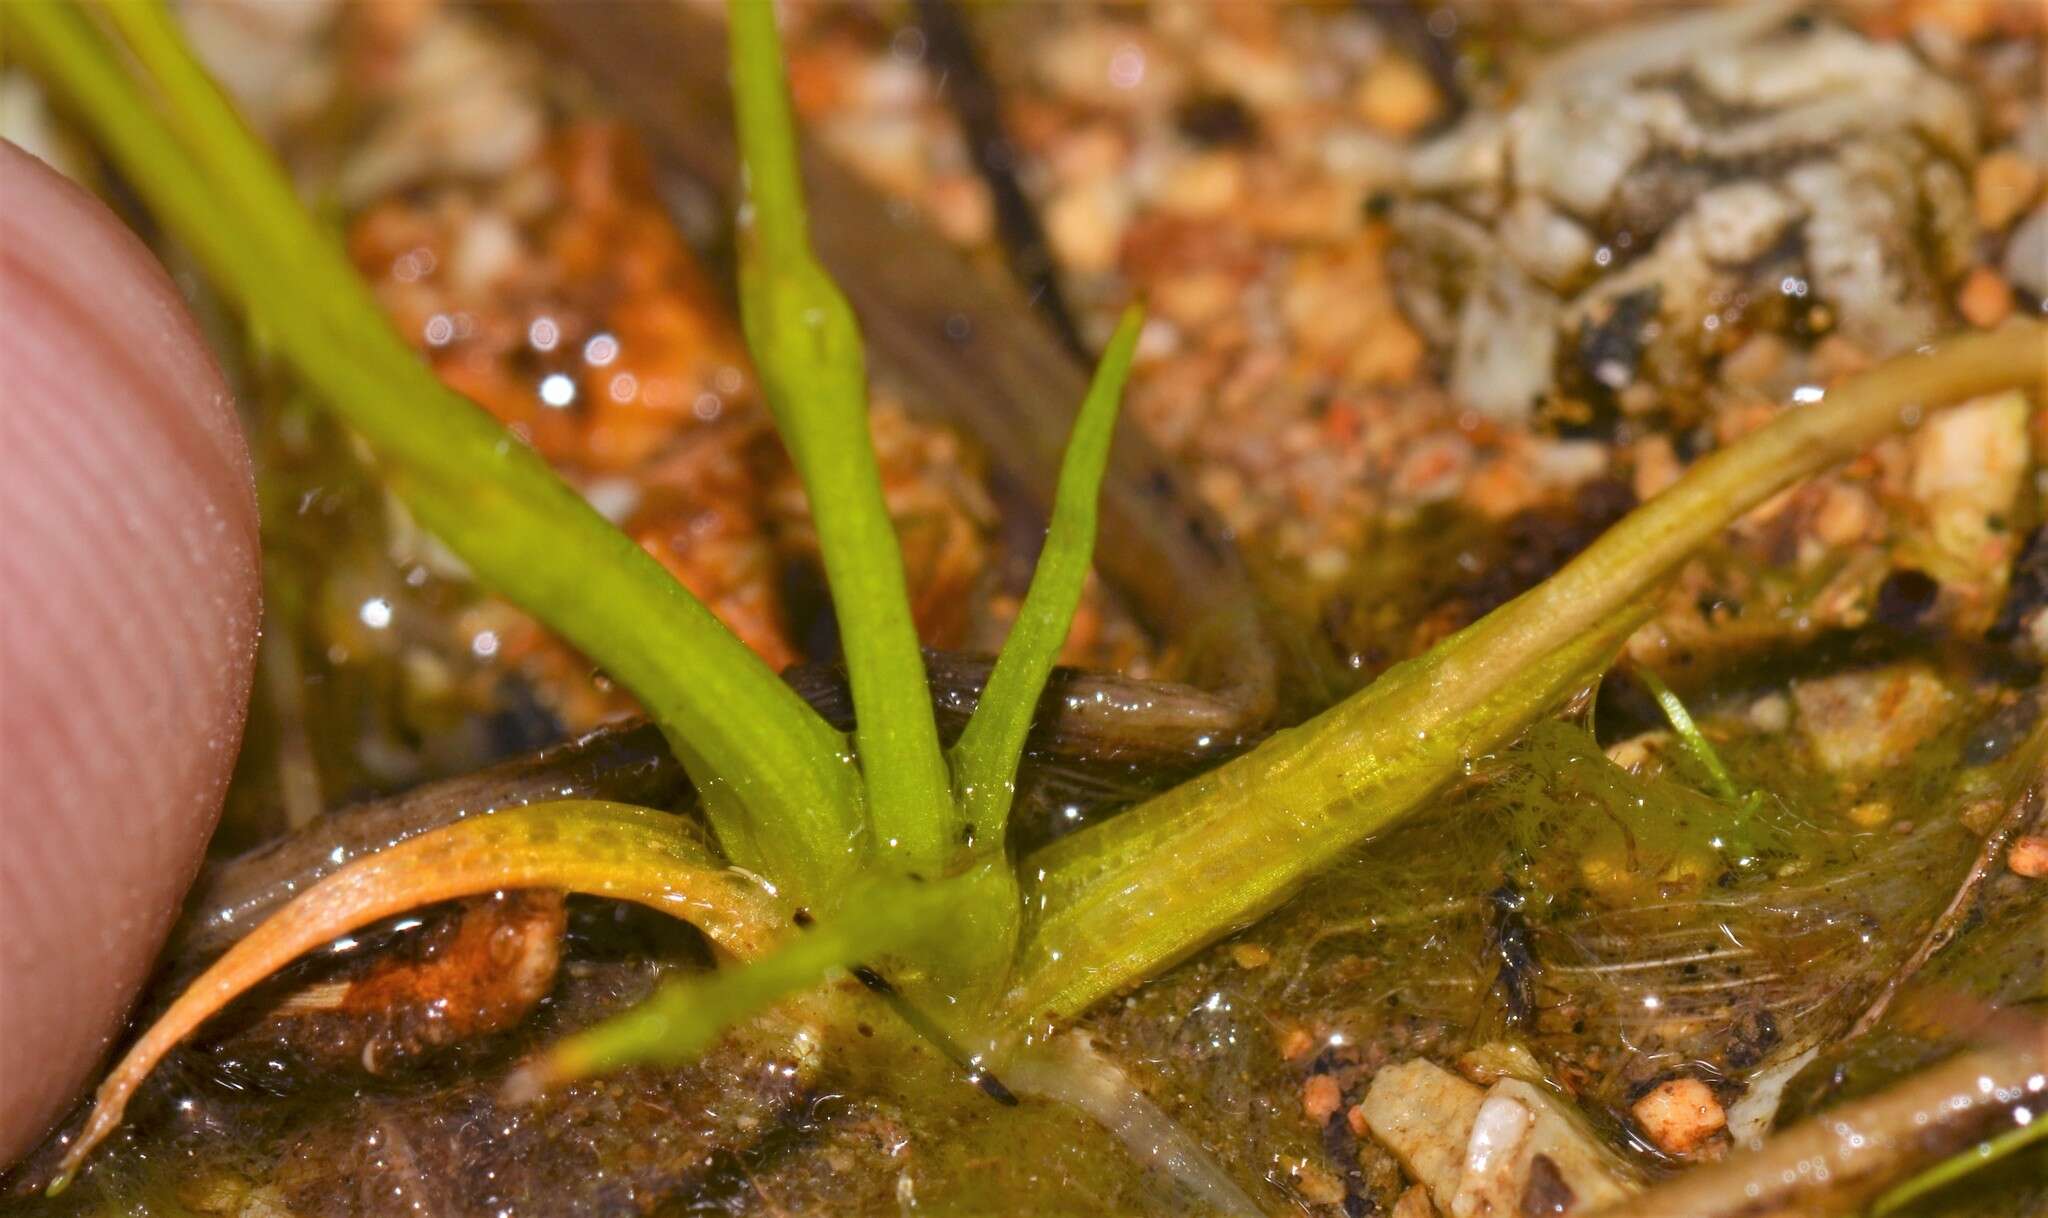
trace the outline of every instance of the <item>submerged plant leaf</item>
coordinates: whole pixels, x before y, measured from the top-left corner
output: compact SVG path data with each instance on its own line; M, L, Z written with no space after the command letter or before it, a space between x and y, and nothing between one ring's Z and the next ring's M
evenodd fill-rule
M902 555L886 505L868 427L866 371L859 329L847 300L811 251L801 189L793 124L773 6L768 0L735 0L729 5L734 96L746 188L739 224L741 311L744 331L777 425L809 496L856 710L855 736L865 784L872 849L902 859L906 868L933 870L951 854L956 820L909 602Z
M1278 733L1253 751L1126 813L1054 842L1025 861L1025 909L1030 910L1016 984L1006 997L1008 1032L1040 1026L1048 1015L1064 1019L1176 962L1211 940L1273 909L1316 871L1413 809L1472 760L1501 745L1602 672L1647 613L1646 605L1626 606L1561 648L1532 657L1495 657L1499 670L1461 680L1452 663L1471 627L1427 654L1392 668L1372 685L1306 725Z
M1639 664L1634 671L1649 690L1687 751L1707 772L1717 795L1730 802L1740 802L1743 797L1732 775L1674 691L1650 669Z
M560 801L511 809L449 825L357 860L312 886L250 932L188 986L131 1047L100 1087L87 1124L65 1157L51 1192L62 1190L91 1151L117 1126L129 1099L163 1056L224 1006L302 954L382 918L435 902L511 888L552 888L636 902L691 923L724 951L744 959L764 954L786 924L780 902L755 880L725 866L703 841L694 823L675 814L601 801Z
M786 995L817 984L835 970L883 957L940 934L947 915L975 890L960 880L931 883L891 880L857 888L832 916L786 940L782 947L750 963L668 983L652 997L625 1012L562 1041L509 1081L507 1091L516 1100L563 1083L645 1062L680 1064L693 1059L727 1029Z
M1874 1201L1868 1211L1869 1218L1881 1218L1899 1211L1921 1197L1953 1184L1980 1169L2000 1161L2048 1137L2048 1120L2038 1116L2028 1123L2008 1129L1955 1154L1888 1190Z
M1307 723L1279 733L1244 755L1131 811L1061 839L1025 862L1027 908L1033 911L1005 1018L1009 1034L1067 1016L1156 972L1275 905L1318 867L1417 807L1474 756L1512 737L1608 661L1644 612L1640 599L1697 548L1763 500L1918 420L1924 411L2017 385L2039 392L2048 373L2048 326L2017 320L1997 331L1959 334L1874 367L1834 388L1822 402L1785 410L1771 424L1696 462L1674 485L1627 516L1552 577Z
M79 5L0 3L0 28L49 89L84 120L162 225L193 251L220 289L265 332L327 407L364 437L385 465L393 492L488 585L539 618L633 691L653 714L706 799L708 813L729 858L796 886L826 887L849 869L859 813L858 776L843 758L844 741L672 576L487 414L440 383L395 332L336 242L298 203L282 168L245 127L155 0L124 0L103 8L128 45L111 46Z
M493 423L434 382L393 333L330 239L299 211L276 165L253 143L154 7L115 12L147 87L74 9L53 5L0 5L0 28L21 38L55 87L93 122L130 178L327 400L384 456L397 493L489 582L560 630L647 700L701 785L728 854L787 883L841 892L815 930L754 966L702 978L559 1047L548 1068L563 1076L633 1060L685 1057L744 1014L855 962L917 946L927 959L970 960L999 901L955 882L845 886L863 810L876 844L912 866L946 858L960 826L931 721L895 543L869 445L858 331L846 302L808 250L788 102L769 0L733 0L734 73L751 186L742 232L746 324L772 405L812 496L853 673L865 782L840 756L845 741L807 711L694 600ZM1074 835L1029 861L1035 923L1003 1015L1010 1033L1069 1015L1146 977L1283 900L1306 876L1423 803L1473 758L1506 742L1607 663L1643 613L1643 594L1726 523L1796 479L1852 454L1926 407L2040 378L2044 329L2025 321L1889 363L1703 461L1551 579L1309 723L1131 813ZM356 863L308 890L225 955L141 1040L106 1082L60 1187L167 1049L271 968L333 935L417 903L509 886L565 887L649 903L690 918L737 955L759 957L777 937L784 906L725 870L682 821L612 804L515 811L447 827ZM975 745L976 768L1014 770L1014 748ZM1029 706L1022 694L996 690L995 707Z
M1077 418L1062 465L1046 540L1026 595L970 721L952 751L955 784L976 848L1000 850L1023 747L1040 697L1069 631L1092 561L1099 496L1119 408L1143 322L1142 309L1129 307L1104 352Z

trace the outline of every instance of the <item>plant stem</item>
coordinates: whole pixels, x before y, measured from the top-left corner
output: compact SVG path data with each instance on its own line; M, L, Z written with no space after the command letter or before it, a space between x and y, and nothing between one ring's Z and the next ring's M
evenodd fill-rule
M1457 681L1449 661L1463 654L1470 627L1429 654L1391 669L1363 691L1302 726L1278 733L1254 750L1131 811L1055 843L1025 860L1023 872L1027 922L1016 984L1006 999L1002 1033L1073 1017L1097 1001L1151 976L1277 906L1304 880L1368 836L1405 816L1469 762L1502 744L1602 670L1648 609L1630 606L1552 653L1498 658L1482 677Z
M231 102L189 50L164 0L102 0L99 10L166 102L156 113L174 131L178 145L201 168L206 186L235 200L228 207L246 228L245 237L291 259L277 268L305 276L300 290L360 291L353 269L338 260L321 257L318 242L323 234L309 227L296 191L277 161L247 128ZM383 358L411 354L385 338L392 337L380 314L337 310L336 319L364 323L364 333L355 339Z
M2048 1117L2037 1115L2029 1123L2011 1128L1955 1154L1881 1194L1868 1209L1869 1218L1880 1218L1898 1211L1925 1195L1945 1187L2048 1137Z
M771 0L735 0L729 5L733 83L746 189L740 220L742 321L770 407L808 492L856 708L855 738L866 789L871 846L906 870L937 873L959 845L959 823L927 694L926 676L911 615L901 551L888 513L868 428L866 371L858 326L846 299L811 252L797 165L794 128Z
M834 971L901 950L935 935L962 900L953 880L931 883L893 881L859 890L817 926L786 939L782 946L758 959L670 983L633 1008L559 1042L513 1080L507 1091L529 1095L573 1080L643 1062L675 1064L690 1061L730 1027L782 997L816 985Z
M857 777L843 759L845 739L817 716L663 568L560 481L539 457L480 410L440 384L391 329L337 245L296 204L282 170L247 130L156 9L125 0L115 23L135 38L137 59L155 73L153 94L128 76L120 58L75 6L50 3L0 4L0 24L26 52L47 85L82 117L167 229L190 247L227 296L266 330L324 403L364 436L387 465L396 495L490 586L542 619L634 692L647 705L701 790L722 845L733 859L802 889L828 889L849 871L859 805Z
M2039 387L2048 371L2048 326L2024 320L1994 332L1960 334L1852 377L1819 404L1789 408L1767 427L1700 461L1666 492L1630 514L1549 579L1303 726L1285 731L1212 773L1043 850L1024 862L1026 909L1040 912L1026 930L1019 972L998 1036L1073 1016L1099 998L1134 984L1272 907L1317 867L1414 809L1470 757L1513 735L1604 660L1643 614L1638 601L1696 548L1783 487L1858 453L1878 438L1918 422L1923 411L2013 386Z
M1475 625L1475 639L1513 654L1540 653L1574 636L1636 596L1740 516L1790 484L1853 457L1880 438L1919 423L1922 412L2013 386L2040 388L2048 369L2048 326L2025 320L1996 331L1953 335L1925 349L1889 360L1833 389L1820 403L1787 407L1765 428L1698 461L1667 491L1623 519L1551 578ZM1468 663L1479 663L1484 651L1475 648Z

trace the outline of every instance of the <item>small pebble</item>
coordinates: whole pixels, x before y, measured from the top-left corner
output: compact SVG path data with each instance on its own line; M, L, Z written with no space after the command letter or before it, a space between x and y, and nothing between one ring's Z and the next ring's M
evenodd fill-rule
M1786 341L1776 335L1764 332L1752 336L1723 358L1720 368L1723 378L1732 385L1760 389L1770 385L1782 374L1790 358L1790 349Z
M1789 727L1791 719L1791 705L1789 699L1781 693L1771 693L1758 698L1748 709L1747 717L1753 726L1764 732L1780 732Z
M1350 567L1350 557L1341 549L1325 545L1309 552L1304 564L1306 572L1311 578L1325 582L1331 582L1343 576Z
M2043 709L2038 695L2033 697L2019 697L2003 705L1970 732L1963 743L1963 763L1972 767L1992 764L2005 758L2032 729Z
M1639 501L1646 501L1676 482L1684 471L1669 437L1659 434L1647 437L1636 445L1633 452L1634 464L1632 476L1632 486Z
M1936 32L1963 43L1969 43L1985 37L1992 29L1997 0L1911 0L1901 7L1910 27L1922 33Z
M1685 1154L1696 1149L1726 1125L1725 1112L1710 1088L1698 1079L1682 1076L1662 1082L1636 1102L1631 1111L1638 1125L1653 1144L1670 1154Z
M1210 153L1182 160L1168 172L1155 200L1162 210L1188 216L1215 216L1229 211L1240 199L1244 182L1242 161L1231 153Z
M1332 1172L1311 1164L1304 1164L1296 1173L1296 1182L1303 1199L1314 1205L1338 1205L1345 1200L1345 1189L1341 1180Z
M924 197L926 212L940 232L949 240L962 245L974 245L989 239L994 223L994 204L986 184L978 177L962 173L942 176L933 182Z
M1871 496L1856 486L1839 484L1824 486L1820 503L1812 518L1812 532L1821 542L1834 547L1846 547L1882 529L1885 521L1881 511Z
M1965 828L1980 837L1988 833L1999 819L2004 809L2002 801L1993 798L1975 800L1958 812L1958 818Z
M1633 772L1639 772L1650 762L1654 755L1653 745L1661 740L1663 733L1650 732L1616 742L1605 750L1608 760L1620 768Z
M1312 1074L1305 1082L1303 1088L1303 1110L1312 1122L1318 1125L1324 1124L1343 1106L1341 1091L1335 1078L1327 1074Z
M2013 873L2029 879L2048 877L2048 835L2024 835L2015 840L2008 853L2007 862L2009 868Z
M2037 208L2017 224L2007 241L2001 268L2007 280L2036 297L2048 297L2048 205Z
M1970 324L1981 329L1995 328L2010 316L2014 308L2012 291L2005 279L1991 267L1978 266L1970 272L1958 294L1957 309Z
M1289 1061L1299 1061L1306 1058L1314 1049L1314 1040L1306 1029L1298 1027L1289 1028L1282 1036L1279 1047L1283 1058Z
M1106 272L1114 267L1131 208L1125 187L1114 181L1100 181L1063 189L1048 204L1045 219L1048 238L1062 263L1072 271L1092 273Z
M1192 331L1198 331L1226 317L1241 304L1243 285L1238 277L1226 271L1210 268L1192 268L1163 276L1154 282L1151 293L1153 307L1160 316Z
M1368 69L1354 91L1354 107L1364 121L1381 132L1403 138L1411 136L1435 119L1441 111L1443 100L1434 83L1423 69L1406 57L1390 55L1379 60Z
M1986 155L1975 168L1973 187L1975 211L1978 222L1986 231L2002 231L2031 203L2040 185L2040 172L2026 159L2009 148Z

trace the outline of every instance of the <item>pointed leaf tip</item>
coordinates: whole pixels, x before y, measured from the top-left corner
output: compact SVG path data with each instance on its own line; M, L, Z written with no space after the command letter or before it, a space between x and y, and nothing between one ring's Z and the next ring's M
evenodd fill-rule
M1059 476L1047 538L1029 588L970 722L952 751L955 786L978 850L1000 849L1014 791L1016 771L1036 707L1066 639L1092 564L1100 493L1121 401L1144 322L1143 310L1135 304L1127 308L1100 361L1077 416Z

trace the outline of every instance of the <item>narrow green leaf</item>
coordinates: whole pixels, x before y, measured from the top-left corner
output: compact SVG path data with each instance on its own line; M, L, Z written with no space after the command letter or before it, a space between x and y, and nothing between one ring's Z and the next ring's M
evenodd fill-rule
M1735 780L1674 691L1652 671L1638 664L1634 670L1656 700L1681 742L1697 763L1707 771L1716 794L1728 802L1739 803L1743 798Z
M733 81L746 187L740 221L742 321L770 408L806 487L841 636L856 714L855 740L867 790L867 811L875 848L911 869L936 870L951 856L958 824L929 700L926 675L911 615L901 552L886 505L868 429L866 372L859 331L849 303L813 255L807 234L794 131L771 0L733 0L730 5Z
M1030 911L1002 1021L1013 1031L1040 1026L1049 1014L1063 1020L1169 966L1230 929L1242 927L1284 902L1311 876L1357 846L1358 841L1410 814L1474 757L1506 743L1606 668L1629 634L1648 616L1648 604L1627 605L1550 651L1494 659L1485 675L1457 672L1475 627L1467 627L1426 654L1391 668L1371 685L1307 723L1276 734L1247 754L1133 809L1056 841L1022 861L1023 906Z
M1070 1015L1159 971L1285 898L1316 869L1413 810L1479 752L1511 738L1579 681L1603 668L1647 610L1642 599L1692 552L1761 501L1903 429L1929 410L2000 390L2042 385L2048 325L2016 319L1996 331L1955 334L1919 351L1894 358L1831 389L1824 402L1787 409L1770 425L1695 463L1677 483L1621 520L1552 577L1311 720L1278 734L1210 773L1043 848L1024 861L1026 927L1005 1020L1013 1031Z
M1071 625L1093 558L1099 496L1121 400L1143 323L1142 309L1129 307L1103 354L1075 422L1061 468L1046 540L1026 595L972 717L951 753L956 787L977 850L1000 849L1023 747L1039 700Z
M1921 1198L2024 1149L2048 1137L2048 1119L2037 1115L2027 1123L2005 1130L1941 1161L1880 1195L1867 1210L1869 1218L1881 1218L1899 1211Z
M834 971L865 961L874 962L936 934L964 892L955 881L928 883L888 881L858 892L827 917L760 959L671 982L631 1009L557 1043L509 1083L514 1098L532 1095L563 1083L643 1063L681 1064L694 1059L730 1028L779 999L822 982Z
M734 860L805 890L830 888L850 870L861 799L856 774L843 762L844 741L678 582L485 413L443 386L391 328L337 244L296 202L282 169L250 133L153 2L121 0L112 23L129 37L142 82L77 6L51 3L0 4L0 25L48 86L84 119L165 228L191 249L222 291L267 333L325 405L364 436L386 465L394 491L486 584L531 611L634 691L654 714L702 791L722 845Z
M291 272L305 290L333 291L356 278L349 265L321 256L320 233L308 225L294 187L272 154L250 132L233 105L189 51L165 0L104 0L98 10L169 104L157 109L158 117L175 132L179 145L204 172L207 188L234 199L233 210L245 228L244 237L258 239L269 249L290 259L276 270ZM363 317L341 314L349 320L367 322L366 333L389 330L375 313Z

